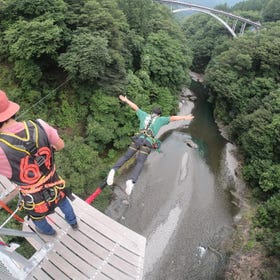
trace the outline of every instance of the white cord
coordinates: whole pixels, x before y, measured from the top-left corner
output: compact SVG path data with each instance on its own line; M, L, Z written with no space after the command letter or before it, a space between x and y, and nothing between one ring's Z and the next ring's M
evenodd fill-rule
M0 229L4 227L15 214L18 210L19 208L18 206L16 209L10 216L0 227Z

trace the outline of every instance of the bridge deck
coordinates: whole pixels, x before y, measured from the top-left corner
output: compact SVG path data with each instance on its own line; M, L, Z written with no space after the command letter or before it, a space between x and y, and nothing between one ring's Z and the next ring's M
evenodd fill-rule
M144 257L145 253L146 239L142 236L134 232L103 214L77 197L72 203L76 214L78 218L79 230L75 231L66 223L59 208L54 214L49 216L49 221L57 231L57 237L52 237L44 235L40 235L45 242L49 242L52 247L43 260L29 275L26 279L38 279L42 280L57 279L62 280L71 279L84 280L88 279L107 280L111 279L122 280L142 279L143 275ZM26 231L35 231L34 227L32 222L25 222L23 228ZM30 238L29 241L36 250L40 249L42 245Z

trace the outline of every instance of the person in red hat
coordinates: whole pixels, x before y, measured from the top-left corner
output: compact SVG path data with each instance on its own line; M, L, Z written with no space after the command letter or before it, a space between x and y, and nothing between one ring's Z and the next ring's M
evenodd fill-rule
M158 150L160 143L156 136L161 127L168 124L170 122L182 120L191 120L195 117L191 114L184 116L161 116L162 112L160 107L155 107L151 114L149 114L140 109L137 105L127 98L126 96L120 95L119 98L121 101L127 104L135 111L140 123L139 126L140 131L133 137L132 136L132 141L127 151L117 162L112 168L109 172L107 177L106 182L109 186L113 184L115 172L126 162L138 151L139 152L136 159L136 163L131 173L129 178L126 182L126 190L127 195L130 195L139 176L143 167L145 161L153 148Z
M66 220L74 230L78 229L77 219L71 204L67 197L67 192L65 186L65 182L57 173L54 161L54 151L58 151L64 148L64 142L58 134L57 130L41 119L24 121L23 122L17 121L15 117L20 108L18 104L9 100L5 92L0 89L0 174L6 177L19 186L20 194L22 201L22 207L26 210L28 215L36 226L36 230L40 233L54 236L56 232L48 222L46 216L54 211L54 209L58 206L64 214Z

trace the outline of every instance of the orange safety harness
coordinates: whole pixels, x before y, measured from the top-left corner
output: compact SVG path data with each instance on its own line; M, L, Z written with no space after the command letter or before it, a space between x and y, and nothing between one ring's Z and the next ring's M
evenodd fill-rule
M53 151L48 139L47 134L38 122L29 121L24 123L25 129L18 134L0 133L0 145L5 152L11 166L13 174L11 180L19 186L20 192L20 211L22 208L27 211L29 216L33 219L42 219L48 214L54 211L54 209L60 200L66 197L64 190L65 188L65 181L58 176L55 168Z

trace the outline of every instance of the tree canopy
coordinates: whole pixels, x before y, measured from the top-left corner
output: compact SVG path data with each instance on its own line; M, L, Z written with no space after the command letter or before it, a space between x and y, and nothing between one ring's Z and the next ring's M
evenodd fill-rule
M131 112L119 102L118 95L122 93L127 95L145 110L149 110L155 105L160 105L166 115L177 111L177 99L179 91L190 82L188 73L192 54L186 43L183 32L167 8L150 0L83 0L79 1L67 0L44 1L40 0L5 0L0 3L0 57L1 61L0 86L11 99L17 99L25 118L41 118L56 126L66 140L66 148L58 157L61 164L61 171L67 179L67 183L74 191L82 196L87 195L104 177L109 165L127 145L130 137L135 131L136 121Z

